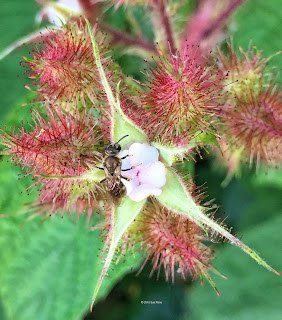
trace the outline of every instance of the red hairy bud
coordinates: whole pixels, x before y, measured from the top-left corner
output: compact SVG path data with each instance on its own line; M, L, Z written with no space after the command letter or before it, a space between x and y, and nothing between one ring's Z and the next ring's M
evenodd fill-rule
M151 259L152 265L152 270L150 276L156 271L158 278L163 265L165 276L167 281L171 278L173 283L175 278L175 267L178 267L177 271L184 280L190 274L195 280L199 275L201 279L204 276L214 285L207 272L208 270L215 269L211 266L213 254L213 251L202 242L208 240L202 229L190 220L182 216L173 214L174 213L158 204L148 204L142 215L137 222L134 230L136 237L132 237L132 242L137 243L146 258L139 272L141 272L147 262Z
M160 133L164 139L167 135L172 138L179 137L183 133L188 133L189 129L194 133L199 130L204 131L212 131L211 118L213 114L218 113L219 109L218 101L222 87L222 78L218 76L215 66L201 66L194 57L196 54L196 50L194 54L180 56L180 54L170 55L169 60L162 56L155 67L151 67L150 74L148 74L149 83L146 85L149 90L144 94L143 103L151 115L151 127L157 137Z
M264 92L261 90L257 96L253 91L249 91L242 100L238 97L237 109L228 112L228 117L225 123L227 132L226 136L230 146L231 152L237 150L241 149L243 153L243 157L248 157L251 163L255 158L259 164L260 160L274 166L282 163L282 105L281 93L272 88Z
M51 30L50 35L44 42L42 48L38 49L33 49L33 59L27 59L25 64L30 68L29 77L34 80L31 85L37 85L37 91L40 95L39 100L45 100L48 102L60 104L60 107L68 107L71 101L72 105L80 107L85 106L89 108L93 105L97 105L101 97L103 90L93 54L91 40L87 28L81 20L80 22L69 25L65 25L61 28L57 30ZM102 57L102 62L106 68L107 60ZM102 43L98 43L103 53L105 51L102 47ZM107 75L110 80L111 76L109 71Z
M101 132L94 121L91 115L84 114L80 117L77 112L71 116L54 109L48 109L49 120L45 120L37 111L33 112L34 127L32 132L26 132L23 127L17 132L13 132L9 134L5 132L0 136L1 142L7 146L5 152L11 155L11 159L19 165L28 169L30 174L41 178L34 184L37 185L42 181L42 186L40 200L43 206L49 203L53 211L59 208L69 209L70 202L78 202L78 208L73 207L79 211L79 207L83 207L83 202L88 206L93 207L93 200L96 200L97 194L102 192L102 188L93 182L79 181L79 177L89 169L91 165L101 158L98 152L101 148ZM76 181L68 177L77 177Z

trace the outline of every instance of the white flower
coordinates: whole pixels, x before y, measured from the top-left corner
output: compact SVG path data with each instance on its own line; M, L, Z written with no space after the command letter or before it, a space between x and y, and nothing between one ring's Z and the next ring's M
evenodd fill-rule
M64 24L68 15L79 15L83 13L83 11L78 1L79 0L59 0L56 2L47 2L46 4L38 14L36 17L36 22L40 23L45 19L59 27L60 25L61 27L63 22Z
M122 169L128 169L133 166L137 166L133 169L128 171L122 171L122 176L128 177L131 181L122 180L126 187L127 191L127 195L134 201L138 202L142 200L151 195L159 196L162 192L161 188L166 182L166 176L165 178L166 171L165 166L162 162L158 161L159 155L158 150L154 147L145 144L137 143L133 143L128 150L121 151L119 157L121 158L127 155L130 155L128 157L122 160Z

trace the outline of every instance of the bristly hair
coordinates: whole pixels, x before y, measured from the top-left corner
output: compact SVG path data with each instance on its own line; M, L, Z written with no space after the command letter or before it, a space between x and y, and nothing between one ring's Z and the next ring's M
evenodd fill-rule
M142 98L142 102L146 109L150 114L150 124L155 136L161 135L165 138L167 137L174 138L184 133L196 132L200 131L207 132L214 132L213 121L213 114L219 115L222 108L219 103L221 98L220 94L222 90L223 86L222 82L225 77L221 76L218 71L215 64L211 66L198 64L195 58L196 53L187 55L184 51L183 55L170 53L169 57L162 56L156 62L156 66L150 66L150 70L147 74L148 82L146 86L149 92L145 92Z
M32 58L25 58L23 65L30 68L28 72L29 78L33 79L32 86L35 86L38 93L36 100L42 101L49 104L56 104L66 110L79 108L90 108L94 105L96 107L100 105L104 99L104 93L93 54L91 41L89 33L84 21L80 21L64 26L57 30L50 30L50 36L45 40L41 47L32 50ZM112 74L108 67L110 63L106 57L106 49L102 39L99 43L103 66L107 74L108 81L111 82ZM98 33L95 38L99 38Z
M101 137L101 131L94 120L91 114L84 112L81 116L77 112L68 115L61 111L53 108L47 108L49 119L45 119L40 115L38 111L33 111L32 117L34 121L33 130L28 133L22 125L18 132L14 130L11 134L3 131L0 137L2 144L6 145L5 154L10 155L13 162L22 167L25 167L30 175L38 179L30 189L40 185L41 192L39 198L39 203L42 208L48 207L51 212L62 208L68 210L72 208L81 212L82 208L93 208L101 197L104 192L103 187L90 181L80 180L79 177L92 168L91 165L100 160L102 155L98 152L103 148Z
M130 236L126 241L137 251L141 251L145 260L138 273L140 273L148 261L151 261L152 266L151 277L156 270L158 279L162 268L164 269L166 281L170 279L174 282L175 278L175 267L184 280L191 274L193 281L199 276L202 281L205 276L219 295L219 293L209 275L208 271L212 270L216 272L215 268L212 267L213 250L202 242L210 240L201 228L193 222L181 215L175 214L155 201L148 203L133 227L134 232L134 236Z
M272 166L279 166L282 162L282 99L281 92L273 87L264 92L262 88L258 94L251 91L246 92L243 99L237 96L237 105L235 110L229 110L226 122L225 120L226 137L230 151L242 148L244 156L243 160L248 158L251 164L255 159L258 166L261 161Z

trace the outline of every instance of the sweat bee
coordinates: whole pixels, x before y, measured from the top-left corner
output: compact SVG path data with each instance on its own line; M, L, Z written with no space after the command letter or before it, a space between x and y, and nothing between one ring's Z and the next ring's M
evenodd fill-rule
M128 181L130 180L128 178L121 175L121 171L127 171L133 169L134 167L127 169L122 170L122 160L129 156L127 155L121 158L118 157L119 152L121 151L121 147L119 143L122 139L129 136L125 135L117 141L117 142L106 147L104 151L104 156L102 164L103 167L94 166L97 168L105 171L106 176L100 183L106 182L106 189L111 197L114 203L118 205L122 197L126 196L126 188L121 179L122 178Z

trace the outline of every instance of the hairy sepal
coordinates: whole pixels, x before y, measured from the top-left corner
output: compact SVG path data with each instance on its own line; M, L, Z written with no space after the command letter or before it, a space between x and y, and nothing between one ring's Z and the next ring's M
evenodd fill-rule
M112 215L111 228L106 242L103 251L107 252L107 256L105 260L103 268L95 288L93 297L91 305L91 312L98 293L104 278L105 277L113 259L120 240L135 218L139 213L142 209L146 201L146 199L140 202L135 202L126 196L123 200L120 206L114 207Z
M208 229L225 238L240 248L258 262L269 270L279 275L281 275L270 266L262 259L259 256L256 252L243 243L220 225L215 221L211 219L205 214L203 212L201 206L196 203L193 198L190 194L186 189L184 184L180 177L173 171L168 168L166 176L167 181L165 186L162 189L162 194L157 198L163 205L170 209L179 214L186 215L189 219L193 221L202 228L206 233Z
M156 148L157 148L160 153L161 157L165 160L168 166L172 166L173 164L174 163L180 159L183 159L189 150L195 147L195 144L189 144L183 147L177 147L166 145L164 145L158 142L153 142L152 145Z
M100 76L101 82L104 88L107 98L109 104L111 108L111 134L112 142L115 142L125 135L130 136L126 139L121 141L121 147L125 148L136 142L144 143L148 142L147 137L143 131L135 125L133 121L126 116L123 112L120 105L119 94L119 84L117 84L116 92L117 92L116 96L115 96L109 83L106 77L101 61L99 53L99 49L95 40L91 25L87 19L86 21L89 31L93 47L93 54L96 61L97 66Z
M166 162L168 166L171 166L176 162L180 160L181 161L186 157L190 150L198 146L199 145L214 145L218 147L219 147L217 140L215 135L211 133L207 133L203 132L196 136L193 139L192 138L188 144L182 146L166 145L156 141L151 144L158 149L162 157Z

